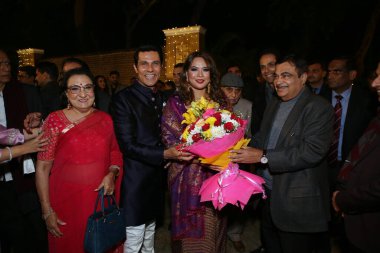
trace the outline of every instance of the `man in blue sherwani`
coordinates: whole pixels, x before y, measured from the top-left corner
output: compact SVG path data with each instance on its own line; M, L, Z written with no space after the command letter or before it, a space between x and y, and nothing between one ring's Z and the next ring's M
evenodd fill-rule
M177 151L175 147L164 150L161 140L161 115L164 102L156 86L160 76L162 64L162 53L160 49L154 46L141 46L134 53L134 69L138 77L130 86L119 92L113 97L113 116L117 137L124 159L124 169L121 193L121 203L125 211L126 227L126 240L124 247L124 253L141 252L154 252L154 236L156 220L163 210L163 191L162 176L165 159L178 159L187 160L186 153Z

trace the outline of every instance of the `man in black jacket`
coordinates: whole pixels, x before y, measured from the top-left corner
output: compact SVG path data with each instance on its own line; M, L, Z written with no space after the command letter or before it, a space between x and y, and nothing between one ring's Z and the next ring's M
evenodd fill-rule
M307 66L304 60L292 56L288 56L278 62L275 68L274 83L278 96L266 108L260 130L255 139L254 148L246 148L239 150L233 150L232 161L238 163L261 163L265 168L262 174L266 182L265 186L268 197L264 204L262 224L263 228L263 241L266 253L296 253L329 252L328 223L330 217L329 208L329 196L327 176L327 164L325 158L330 145L332 136L333 110L326 100L318 96L313 95L309 89L305 87Z
M353 148L339 174L339 178L342 183L343 187L339 187L338 191L334 192L332 201L334 208L339 214L343 213L346 234L349 240L349 252L362 252L375 253L380 252L379 228L380 226L380 172L379 167L380 145L380 109L372 120L362 136ZM380 102L380 61L376 71L377 76L372 83L372 87L377 91L378 99Z
M2 246L1 252L5 253L12 252L16 253L21 252L48 252L46 228L41 216L40 206L35 186L34 173L24 173L22 160L16 159L0 164L0 239ZM26 89L19 83L11 82L11 67L9 57L4 51L0 49L0 93L2 94L0 100L0 124L9 128L16 128L22 130L24 119L28 113L40 110L38 93L35 92L26 94ZM3 245L8 245L8 248L4 248ZM32 101L38 101L35 103L28 103ZM31 85L28 89L34 89Z
M42 115L44 119L52 112L61 109L61 103L62 105L61 99L62 91L57 82L58 76L58 69L56 65L52 62L44 61L46 62L41 62L36 65L36 81L40 89L40 93L43 107Z
M156 220L161 214L163 210L163 191L162 176L165 159L181 159L186 160L185 153L181 153L174 147L165 150L161 140L161 121L162 109L164 102L161 95L156 86L159 79L162 65L162 53L160 49L154 46L140 46L134 54L134 69L138 77L132 85L115 94L113 101L113 116L117 138L124 158L124 169L121 193L121 203L125 210L126 226L126 240L124 246L124 253L140 252L143 247L144 252L154 252L154 239Z

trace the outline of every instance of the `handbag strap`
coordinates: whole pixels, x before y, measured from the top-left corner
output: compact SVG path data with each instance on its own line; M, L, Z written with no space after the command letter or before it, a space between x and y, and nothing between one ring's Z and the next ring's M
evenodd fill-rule
M99 199L101 199L104 193L104 188L100 188L102 189L99 189L97 198L95 203L94 212L94 216L97 210Z
M100 198L101 209L101 211L103 215L104 217L105 215L104 198L107 198L108 206L114 205L119 211L119 207L114 196L115 195L104 195L104 188L103 186L100 190L99 188L98 194L95 205L94 210L94 215L97 211L99 200Z

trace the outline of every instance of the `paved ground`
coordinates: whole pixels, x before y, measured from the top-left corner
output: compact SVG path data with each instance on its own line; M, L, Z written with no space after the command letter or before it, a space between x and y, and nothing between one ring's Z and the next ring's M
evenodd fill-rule
M242 238L248 252L249 252L256 248L260 246L259 224L259 220L257 220L253 214L247 220ZM168 227L170 220L169 213L167 209L165 213L165 218L164 225L157 229L156 233L155 242L155 253L171 253L170 240L170 230L169 232ZM227 248L227 253L239 253L235 251L230 241L228 241Z
M259 232L258 234L259 228L259 222L253 218L248 220L247 221L246 226L243 235L243 241L245 245L248 253L249 252L256 248L260 245ZM158 253L171 253L170 240L170 232L167 228L168 225L165 221L165 225L157 229L156 233L155 244L156 242L155 251ZM238 253L234 249L230 241L228 241L227 248L227 253Z
M260 222L254 214L253 214L248 217L242 237L243 242L246 247L246 252L248 253L260 246L260 234L259 232ZM164 225L157 229L156 233L155 244L156 244L155 249L156 253L171 253L170 240L170 231L168 230L169 220L169 213L170 212L166 211ZM227 253L238 253L233 247L231 242L228 240L227 249ZM332 243L333 247L331 253L342 253L334 245L333 241Z

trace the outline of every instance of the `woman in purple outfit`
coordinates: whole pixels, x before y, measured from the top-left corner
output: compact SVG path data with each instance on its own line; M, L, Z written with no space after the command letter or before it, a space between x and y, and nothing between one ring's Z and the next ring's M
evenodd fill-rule
M204 181L215 173L211 169L200 164L195 159L189 162L173 161L168 170L168 182L169 186L171 203L172 239L172 252L192 252L215 253L222 253L226 251L226 219L221 216L219 212L214 209L210 203L200 202L199 191ZM195 52L189 55L184 65L184 72L181 77L181 85L179 91L169 99L163 113L162 122L162 135L164 144L168 147L180 144L180 137L185 127L181 123L183 119L182 115L190 105L192 101L198 100L202 97L208 100L224 105L223 96L218 84L218 72L214 61L208 54L201 52Z

